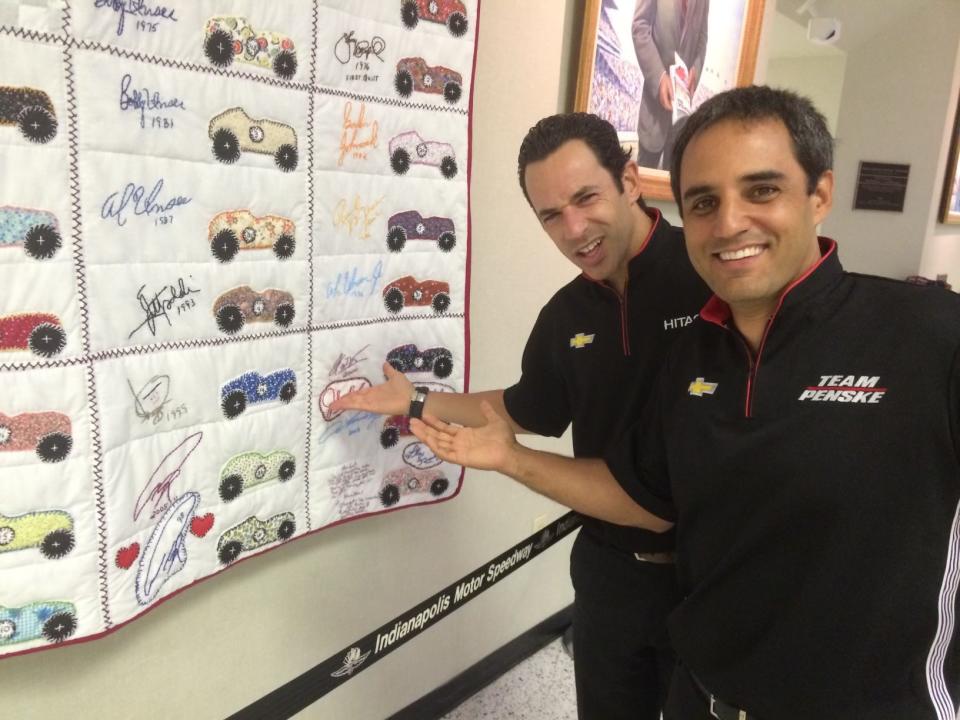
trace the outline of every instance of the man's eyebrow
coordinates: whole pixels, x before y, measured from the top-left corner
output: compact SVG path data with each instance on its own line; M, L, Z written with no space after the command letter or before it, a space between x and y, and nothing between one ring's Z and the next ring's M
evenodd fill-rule
M783 180L786 176L783 172L775 170L766 170L764 171L760 171L741 176L740 182L753 182L775 180Z
M700 185L696 185L689 188L683 193L682 198L683 200L687 200L695 196L708 193L713 191L713 185L702 184Z
M586 185L581 187L571 196L570 201L559 208L551 207L543 208L537 211L537 216L542 219L544 217L550 214L557 212L563 207L568 204L575 203L586 195L596 191L598 186L592 185Z
M738 183L750 183L777 180L782 180L786 177L785 173L775 170L764 170L743 175L738 178ZM707 184L703 184L690 187L682 195L682 200L687 200L695 196L704 194L708 194L714 191L714 186Z

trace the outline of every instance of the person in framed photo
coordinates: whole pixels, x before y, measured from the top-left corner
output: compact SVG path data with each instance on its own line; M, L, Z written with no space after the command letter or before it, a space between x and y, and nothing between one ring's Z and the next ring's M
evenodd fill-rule
M637 0L632 23L632 35L637 58L643 77L643 89L637 123L638 140L637 165L650 168L669 168L673 139L690 107L703 70L706 53L708 32L709 0Z

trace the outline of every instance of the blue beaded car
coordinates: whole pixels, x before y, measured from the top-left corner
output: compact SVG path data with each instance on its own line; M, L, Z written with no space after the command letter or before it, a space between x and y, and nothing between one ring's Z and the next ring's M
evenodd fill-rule
M221 407L226 418L231 419L243 413L248 405L276 400L289 403L296 394L296 375L292 369L283 369L264 375L254 371L247 372L223 385L221 389Z

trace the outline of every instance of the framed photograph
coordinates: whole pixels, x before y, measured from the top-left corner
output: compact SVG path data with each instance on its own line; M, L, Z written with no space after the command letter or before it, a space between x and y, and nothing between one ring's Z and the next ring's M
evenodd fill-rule
M946 170L941 204L940 221L946 224L960 224L960 103L958 103L951 139L950 148Z
M670 199L669 170L673 139L687 116L713 94L753 82L764 0L586 0L575 108L602 116L616 127L622 143L630 147L641 169L644 196L653 199Z

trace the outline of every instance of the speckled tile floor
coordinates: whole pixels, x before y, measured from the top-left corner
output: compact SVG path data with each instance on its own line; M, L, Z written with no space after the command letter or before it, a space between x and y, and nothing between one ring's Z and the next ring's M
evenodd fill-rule
M445 716L440 720L576 720L576 706L573 661L562 648L561 640L557 639L518 665Z

